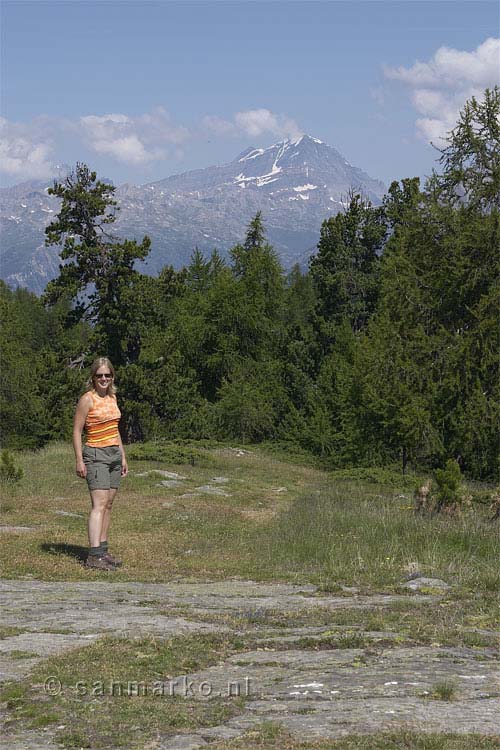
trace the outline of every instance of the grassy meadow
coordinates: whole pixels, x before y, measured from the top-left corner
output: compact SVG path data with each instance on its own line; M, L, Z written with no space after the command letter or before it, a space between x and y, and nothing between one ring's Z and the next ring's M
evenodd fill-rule
M412 563L425 575L442 578L466 591L495 591L498 583L498 560L499 524L490 524L487 509L477 505L457 517L419 517L413 513L412 489L416 479L385 471L328 473L305 462L259 448L237 449L227 446L167 448L163 452L135 446L130 449L129 471L115 500L109 545L124 561L123 569L112 574L114 580L165 582L173 580L214 580L230 577L316 583L330 591L342 585L386 592L397 588ZM1 559L3 577L34 577L41 580L86 580L110 575L82 568L87 546L86 522L90 503L85 481L75 476L73 453L69 445L55 444L37 452L17 453L16 460L25 471L21 482L1 484L2 526L26 527L30 530L2 531ZM155 470L174 472L186 478L173 487L160 484L170 481ZM209 486L216 494L209 494L196 488ZM150 455L166 456L163 460L146 460Z
M368 591L392 591L397 588L413 563L426 576L442 578L465 592L495 592L498 582L498 547L500 525L490 523L486 507L476 505L458 517L422 517L414 515L412 493L416 479L385 470L328 472L310 464L307 459L257 447L241 450L222 445L160 448L131 446L128 477L124 479L114 504L110 541L111 550L125 561L122 570L112 573L113 580L164 582L175 580L214 580L233 577L264 581L312 582L332 591L341 586L355 586ZM30 527L24 531L3 531L0 551L3 576L13 578L33 577L42 580L85 580L110 577L108 573L85 570L82 565L87 546L86 522L90 503L85 481L75 476L72 449L66 444L53 444L40 451L16 454L16 460L25 471L21 482L1 484L1 526ZM169 480L154 471L165 470L186 477L174 487L160 484ZM221 494L209 494L196 489L208 486Z

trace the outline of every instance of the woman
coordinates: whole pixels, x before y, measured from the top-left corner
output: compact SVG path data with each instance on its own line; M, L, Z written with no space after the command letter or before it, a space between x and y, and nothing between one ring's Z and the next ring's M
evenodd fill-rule
M122 442L118 429L118 425L121 414L116 401L114 380L115 374L113 366L108 358L100 357L93 362L86 390L78 402L74 416L73 443L76 460L76 472L79 477L86 478L90 492L92 505L88 523L89 552L85 565L89 568L101 570L114 570L122 563L108 552L108 533L113 501L119 486L121 476L127 476L128 469ZM86 443L82 451L82 433L85 428L86 434Z

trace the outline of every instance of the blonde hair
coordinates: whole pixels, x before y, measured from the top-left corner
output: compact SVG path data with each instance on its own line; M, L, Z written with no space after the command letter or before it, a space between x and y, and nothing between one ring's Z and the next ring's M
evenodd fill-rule
M96 372L100 367L105 366L108 368L113 377L109 383L107 391L107 395L115 395L117 390L114 383L115 371L111 361L106 357L98 357L93 362L90 369L90 375L85 386L85 392L95 390L94 379Z

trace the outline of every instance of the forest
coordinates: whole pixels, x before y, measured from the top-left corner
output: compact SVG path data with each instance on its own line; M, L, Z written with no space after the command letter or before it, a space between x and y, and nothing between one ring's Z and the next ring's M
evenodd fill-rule
M468 478L498 482L499 379L498 374L498 269L500 190L500 91L499 87L467 102L438 157L435 170L422 185L417 177L393 181L381 206L373 206L354 190L347 198L345 211L322 222L319 243L307 270L296 266L287 274L266 239L265 218L257 214L226 260L215 249L208 258L195 248L189 265L179 271L167 265L156 278L140 273L134 265L148 256L151 241L119 240L111 231L117 209L113 186L100 181L86 165L79 163L64 181L54 183L51 193L61 198L61 210L46 230L47 244L61 245L60 275L48 284L41 298L22 288L13 290L0 281L1 351L0 392L1 446L14 449L36 449L53 440L70 440L73 412L88 375L88 366L96 356L108 355L115 366L124 440L211 439L243 442L280 441L308 450L334 468L394 464L435 469L453 458Z

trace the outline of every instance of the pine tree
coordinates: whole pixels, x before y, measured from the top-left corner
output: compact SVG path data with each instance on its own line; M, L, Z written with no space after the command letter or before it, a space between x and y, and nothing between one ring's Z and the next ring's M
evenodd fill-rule
M379 258L386 236L386 226L383 208L374 208L357 194L351 194L346 211L328 219L322 224L318 252L311 260L310 269L318 297L318 312L330 328L341 324L346 318L355 332L360 331L366 324L376 305L378 289L378 272Z
M206 261L201 251L196 247L191 256L190 262L187 268L186 284L191 289L202 292L207 290L210 282L210 261Z
M236 245L230 252L233 274L240 283L242 297L252 304L256 315L261 317L264 324L264 317L268 322L279 319L282 314L284 299L284 277L283 270L276 253L270 244L266 241L261 212L258 212L249 224L243 245Z
M48 283L43 300L50 306L63 299L71 301L73 308L67 324L83 319L93 323L95 335L93 345L95 350L104 352L118 365L137 358L139 345L134 328L134 300L136 296L134 285L139 278L134 266L136 260L143 260L149 252L150 240L145 236L139 245L135 240L118 241L108 230L115 220L116 202L113 197L115 189L112 185L99 181L86 165L77 162L76 168L61 182L55 182L49 193L61 198L61 208L56 218L46 229L46 245L62 245L60 272L58 278Z

